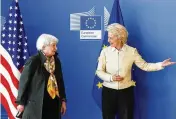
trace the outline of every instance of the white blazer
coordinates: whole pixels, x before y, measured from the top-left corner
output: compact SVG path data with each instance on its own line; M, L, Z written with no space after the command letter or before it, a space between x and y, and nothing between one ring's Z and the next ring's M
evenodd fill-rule
M120 89L122 89L127 88L131 86L135 86L135 82L131 79L131 72L133 63L134 63L141 69L145 71L157 71L163 69L161 62L155 63L147 63L141 56L138 52L137 49L132 47L125 44L122 48L121 50L118 50L113 47L110 46L105 48L102 50L100 55L97 69L96 73L100 79L101 78L104 81L103 84L106 87L119 90ZM119 75L124 78L124 80L117 82L119 81L114 81L112 80L112 76L116 74L117 75Z

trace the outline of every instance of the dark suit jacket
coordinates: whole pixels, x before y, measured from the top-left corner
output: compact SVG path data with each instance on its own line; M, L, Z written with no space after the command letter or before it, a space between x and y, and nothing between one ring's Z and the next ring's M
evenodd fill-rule
M20 78L18 94L16 102L18 104L24 105L25 107L25 109L23 115L23 119L41 119L42 117L42 109L44 92L45 84L46 84L45 81L49 78L49 74L46 70L44 66L44 62L46 61L46 57L44 56L42 52L39 51L37 55L30 57L28 61L27 61L25 65L22 73ZM64 83L62 73L61 65L60 61L57 56L56 54L55 57L55 74L57 82L59 88L60 98L61 101L66 101L66 97Z

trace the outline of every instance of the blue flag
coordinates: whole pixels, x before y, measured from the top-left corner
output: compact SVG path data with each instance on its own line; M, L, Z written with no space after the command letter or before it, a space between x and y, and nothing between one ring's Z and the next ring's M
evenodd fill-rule
M102 85L103 81L96 75L95 75L93 87L92 92L93 97L95 101L100 108L101 110L102 104ZM119 0L114 0L114 2L111 12L108 24L116 23L120 23L120 24L124 25L124 24L121 11L119 3ZM104 48L108 46L109 45L108 40L108 34L106 30L102 44L102 48Z

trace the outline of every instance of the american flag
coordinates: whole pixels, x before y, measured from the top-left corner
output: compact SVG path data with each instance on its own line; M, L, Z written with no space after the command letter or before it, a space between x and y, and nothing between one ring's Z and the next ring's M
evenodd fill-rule
M15 100L16 100L18 88L19 78L25 62L28 59L29 55L27 45L27 37L25 33L22 17L20 10L19 5L17 0L13 0L11 6L10 4L9 13L6 19L6 24L5 22L3 29L2 27L1 36L0 55L1 56L0 71L1 80L0 85L1 104L5 109L8 115L8 119L15 119L15 116L17 112L16 107Z

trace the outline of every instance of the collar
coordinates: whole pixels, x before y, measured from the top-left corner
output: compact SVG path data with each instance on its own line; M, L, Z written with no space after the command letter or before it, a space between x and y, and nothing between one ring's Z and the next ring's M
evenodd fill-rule
M38 56L39 54L42 64L44 64L45 63L47 59L43 52L42 51L38 51ZM57 51L54 56L54 58L56 58L58 54Z
M39 55L42 63L43 65L46 61L46 58L43 52L42 51L38 51L38 55Z
M111 47L110 45L111 51L113 51L113 52L117 50L117 51L125 51L126 49L126 44L124 44L122 48L119 50L118 50L114 47Z

